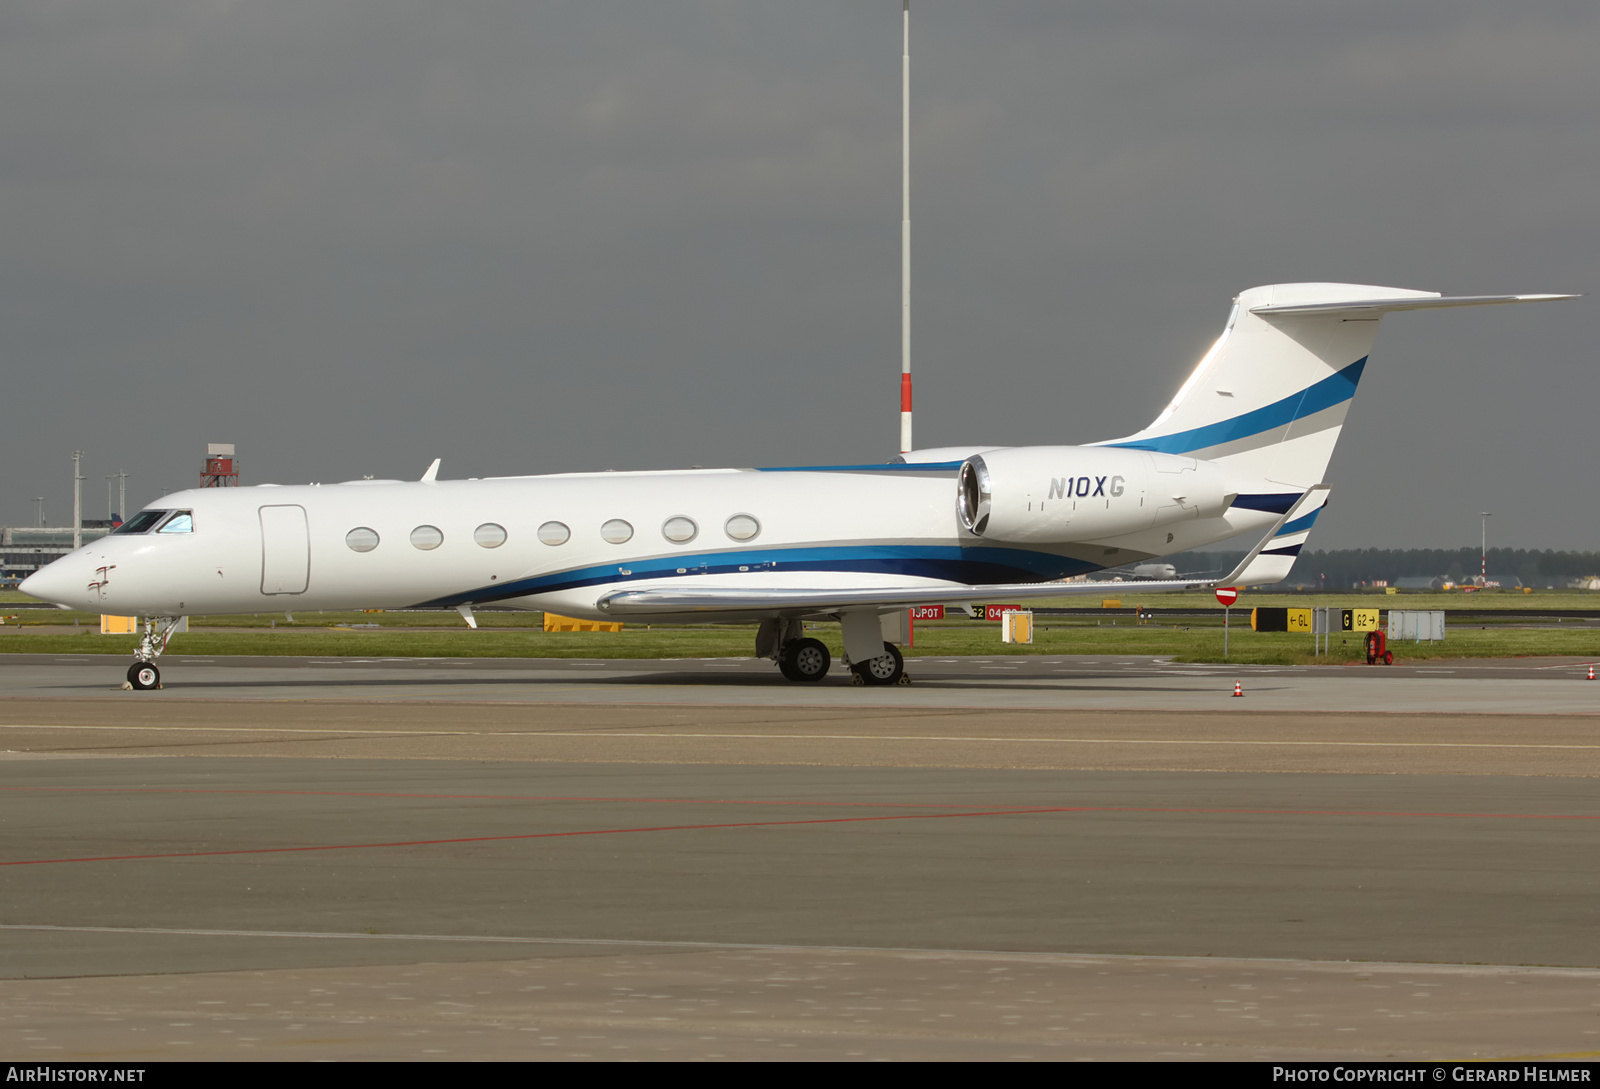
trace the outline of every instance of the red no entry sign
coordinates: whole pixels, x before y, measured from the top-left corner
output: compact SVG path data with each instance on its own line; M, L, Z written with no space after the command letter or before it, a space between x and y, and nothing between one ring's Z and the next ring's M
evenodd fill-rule
M1216 588L1215 595L1220 604L1226 606L1230 606L1236 602L1238 597L1238 592L1237 588Z

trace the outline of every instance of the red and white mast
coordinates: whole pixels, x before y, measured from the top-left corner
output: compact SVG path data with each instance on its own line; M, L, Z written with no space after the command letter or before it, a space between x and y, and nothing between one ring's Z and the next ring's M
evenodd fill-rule
M902 342L900 408L900 452L904 454L912 451L912 382L910 370L910 237L909 202L909 0L903 0L902 129L902 320L901 324Z

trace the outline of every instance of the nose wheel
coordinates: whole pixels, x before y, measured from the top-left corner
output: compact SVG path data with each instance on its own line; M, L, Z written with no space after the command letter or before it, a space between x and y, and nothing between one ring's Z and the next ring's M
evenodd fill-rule
M135 690L146 691L160 688L160 673L154 662L166 648L173 634L178 630L184 618L180 616L145 617L142 633L136 653L136 660L127 672L127 687Z

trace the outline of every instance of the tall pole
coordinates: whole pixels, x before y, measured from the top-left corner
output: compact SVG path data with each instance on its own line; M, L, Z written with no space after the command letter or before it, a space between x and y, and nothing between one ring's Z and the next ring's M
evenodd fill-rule
M1486 523L1487 517L1491 516L1492 512L1480 512L1481 524L1481 559L1480 586L1487 587L1486 568Z
M910 365L910 236L909 201L909 0L903 0L902 127L902 315L901 330L902 334L900 448L902 454L907 453L913 448L912 431L912 383Z
M81 473L81 460L83 456L83 451L79 450L72 453L74 478L73 491L74 500L73 507L73 544L74 550L82 546L82 484L85 478Z
M37 509L37 524L42 527L45 523L43 508L44 497L34 497L34 501Z
M119 481L118 505L115 513L118 518L126 521L126 481L129 475L127 472L119 469L116 475Z

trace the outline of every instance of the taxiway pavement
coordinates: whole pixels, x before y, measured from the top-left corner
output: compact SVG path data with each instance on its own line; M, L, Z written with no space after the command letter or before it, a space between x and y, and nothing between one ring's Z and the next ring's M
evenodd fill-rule
M119 691L120 662L4 657L0 670L0 1014L15 1058L887 1057L892 1058L1473 1058L1600 1053L1600 897L1592 867L1600 824L1600 692L1571 661L1457 666L1450 676L1398 669L1200 670L1147 659L913 660L911 688L785 685L762 663L163 660L168 687L152 694Z

